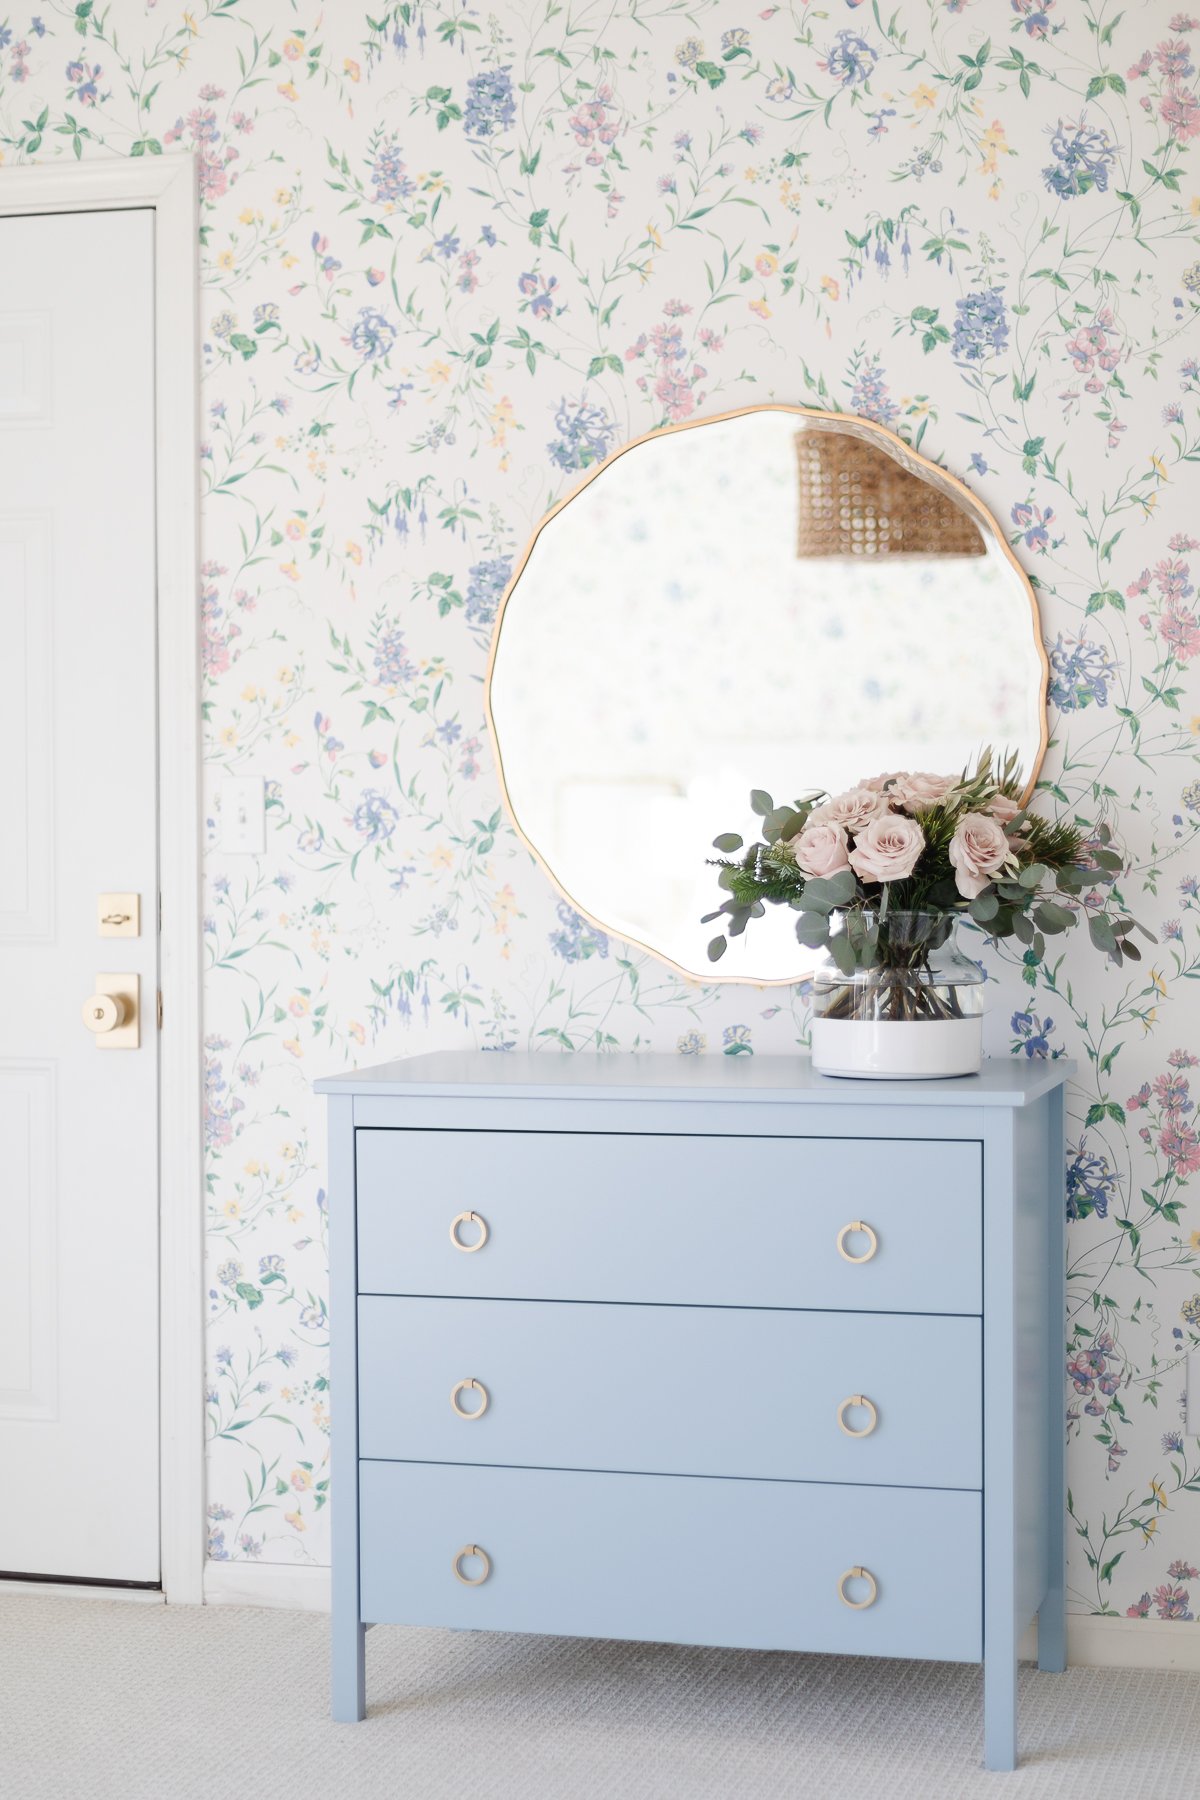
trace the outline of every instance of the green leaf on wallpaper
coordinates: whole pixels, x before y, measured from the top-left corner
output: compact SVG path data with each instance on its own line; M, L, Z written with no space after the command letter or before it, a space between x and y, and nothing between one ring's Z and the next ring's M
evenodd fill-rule
M708 83L710 89L714 89L723 83L726 78L726 71L717 64L707 61L696 62L695 69L696 75Z
M1036 382L1036 371L1023 384L1014 375L1013 384L1013 398L1018 401L1026 401L1032 396Z
M248 1282L238 1282L235 1291L238 1297L246 1303L252 1311L262 1304L264 1296L258 1287Z
M253 338L243 333L233 333L228 340L231 348L239 352L243 359L247 361L257 353L258 346Z

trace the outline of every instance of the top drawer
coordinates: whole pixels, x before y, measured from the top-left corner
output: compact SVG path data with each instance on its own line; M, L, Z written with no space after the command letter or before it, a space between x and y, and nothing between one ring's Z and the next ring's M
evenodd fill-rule
M981 1146L978 1142L359 1129L357 1133L358 1290L368 1293L955 1313L981 1312ZM486 1240L471 1220L451 1228L460 1213L475 1213L486 1225Z

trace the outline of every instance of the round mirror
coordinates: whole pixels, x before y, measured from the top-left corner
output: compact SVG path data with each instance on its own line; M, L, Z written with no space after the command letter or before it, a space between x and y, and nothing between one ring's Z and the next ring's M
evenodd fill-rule
M1016 753L1031 790L1045 747L1046 666L1033 591L993 518L971 492L881 427L848 416L771 405L660 431L611 456L543 520L501 604L488 674L487 707L507 801L519 832L573 907L607 932L640 944L687 974L706 980L799 981L812 966L787 909L771 910L712 973L702 917L720 902L711 840L721 831L746 831L752 787L785 801L817 788L836 793L884 770L959 772L985 748Z

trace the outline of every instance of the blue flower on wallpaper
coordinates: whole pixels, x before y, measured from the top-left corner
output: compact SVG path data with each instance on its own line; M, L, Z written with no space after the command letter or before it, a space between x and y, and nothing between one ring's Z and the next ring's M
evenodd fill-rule
M1067 1214L1069 1220L1080 1221L1093 1214L1102 1219L1107 1217L1110 1203L1119 1193L1118 1179L1103 1155L1089 1150L1081 1139L1080 1147L1069 1160L1067 1171Z
M890 424L898 414L899 406L892 400L879 356L875 354L861 363L856 373L851 392L851 410L884 425Z
M354 828L369 843L377 843L390 837L395 830L399 817L398 811L384 794L374 789L366 789L352 817Z
M467 97L462 127L469 137L486 138L508 129L515 122L516 112L509 65L487 70L467 80Z
M979 363L992 354L1004 351L1008 344L1009 328L1003 294L999 288L994 286L984 290L970 293L956 301L956 314L953 327L951 353L957 360Z
M585 393L578 402L560 401L555 417L555 423L559 436L546 446L551 461L563 471L582 472L608 457L616 430L602 405L589 402Z
M397 626L388 626L380 630L374 641L372 658L378 685L398 687L415 678L417 669L407 650L404 633Z
M1102 128L1089 126L1081 119L1077 124L1065 124L1060 120L1051 137L1052 163L1042 170L1048 190L1064 200L1088 193L1094 187L1101 192L1107 191L1109 171L1115 161L1116 149Z
M392 138L383 142L377 150L371 171L375 201L381 204L396 204L412 195L416 190L416 184L408 175L396 140Z
M548 934L552 950L567 963L585 962L594 956L605 960L609 954L609 937L578 914L566 901L560 900L555 909L560 923L559 929Z
M844 28L836 34L834 43L821 66L845 88L858 86L868 81L878 60L878 53L863 36Z
M509 558L501 556L480 561L469 568L467 589L465 597L465 611L468 622L477 626L488 626L494 621L500 598L511 577L512 566Z
M1062 712L1081 710L1093 704L1099 707L1108 706L1109 687L1117 672L1107 646L1081 639L1068 639L1060 632L1049 652L1051 676L1048 692L1050 702Z
M386 356L390 351L397 337L396 327L379 310L363 306L351 331L350 342L353 349L365 361L374 361Z
M1014 1051L1023 1053L1029 1059L1058 1059L1062 1054L1061 1049L1052 1049L1050 1045L1050 1034L1054 1029L1054 1020L1048 1016L1042 1021L1032 1009L1013 1013L1010 1023L1010 1028L1014 1035Z

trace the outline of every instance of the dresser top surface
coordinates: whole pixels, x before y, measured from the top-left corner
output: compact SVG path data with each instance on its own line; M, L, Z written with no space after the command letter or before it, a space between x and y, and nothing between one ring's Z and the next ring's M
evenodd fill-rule
M1065 1060L987 1059L978 1075L934 1080L857 1080L824 1076L813 1071L810 1060L803 1055L686 1056L658 1053L610 1053L444 1051L323 1078L314 1083L317 1092L331 1095L386 1097L620 1098L626 1100L683 1100L836 1105L905 1105L1019 1107L1036 1100L1071 1078L1075 1064Z

